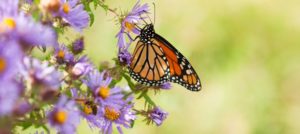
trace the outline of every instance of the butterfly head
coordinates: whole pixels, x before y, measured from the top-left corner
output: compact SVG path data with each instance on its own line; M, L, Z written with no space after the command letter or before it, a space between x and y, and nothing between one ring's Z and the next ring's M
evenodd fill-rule
M148 24L146 25L145 25L143 29L141 29L140 35L141 41L145 43L150 42L151 38L154 38L155 34L154 28L153 24Z

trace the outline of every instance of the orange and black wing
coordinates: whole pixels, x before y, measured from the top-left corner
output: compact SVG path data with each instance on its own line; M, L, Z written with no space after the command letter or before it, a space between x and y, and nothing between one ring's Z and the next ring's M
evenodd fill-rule
M135 48L131 62L129 69L129 72L132 78L141 83L150 86L158 86L170 80L169 71L169 64L167 59L161 47L157 44L152 43L148 44L145 43L139 40Z
M173 82L177 83L183 86L192 91L200 91L201 89L201 85L200 80L198 76L192 66L186 58L173 46L166 40L164 38L157 34L155 34L155 36L152 40L153 44L156 44L162 49L169 64L170 76L170 81Z

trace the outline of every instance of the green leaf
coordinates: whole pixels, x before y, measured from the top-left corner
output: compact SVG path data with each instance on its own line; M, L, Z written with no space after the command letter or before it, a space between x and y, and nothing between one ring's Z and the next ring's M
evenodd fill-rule
M50 132L49 128L44 124L41 126L46 132L47 133L49 134Z
M103 11L108 12L109 8L109 6L104 4L100 4L100 6L105 10Z
M153 106L157 106L156 105L154 102L153 100L152 102L152 100L146 93L144 96L146 102Z
M131 128L133 128L135 123L135 120L133 120L130 125Z
M133 82L131 81L131 77L124 73L122 75L126 80L128 84L128 86L132 89L130 90L135 91L135 86Z
M146 90L142 91L142 93L136 98L139 99L145 96L146 95L148 90Z
M22 130L26 130L27 129L33 125L31 122L29 122L23 121L25 122L20 122L16 124L21 127L22 127Z
M125 93L124 97L125 99L129 97L129 96L133 94L133 92L128 92L130 93Z
M93 0L94 5L94 9L97 9L98 5L100 5L100 1L98 0Z
M84 6L84 8L88 13L90 17L90 25L91 27L94 22L94 15L92 11L90 6L90 2L88 1L83 1L82 3Z
M95 20L95 17L93 13L92 12L88 12L88 13L90 17L90 26L92 26Z
M32 18L35 20L33 21L37 21L36 22L40 20L41 18L40 12L37 10L36 10L32 12Z
M116 80L117 79L113 79L109 86L109 87L113 87L122 80L122 76L121 78Z
M54 30L57 32L55 33L62 34L64 33L64 29L60 27L54 27Z

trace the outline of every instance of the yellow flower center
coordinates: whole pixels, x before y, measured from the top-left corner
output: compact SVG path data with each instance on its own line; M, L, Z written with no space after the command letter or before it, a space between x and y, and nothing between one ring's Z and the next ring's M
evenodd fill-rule
M65 54L63 50L59 50L58 54L57 55L58 58L64 58Z
M101 86L99 90L98 95L104 99L106 99L109 95L109 90L111 90L107 87L103 87Z
M70 7L68 3L64 3L63 5L63 9L64 13L68 14L70 11Z
M4 18L2 22L2 25L6 27L6 28L13 29L16 27L16 23L14 19L9 17L8 18Z
M90 108L90 106L85 104L83 108L83 112L88 115L92 114L93 110L91 106Z
M133 31L134 27L135 28L134 24L129 22L125 21L125 27L128 32Z
M64 111L57 111L54 116L54 119L57 123L62 124L66 122L68 116L66 112Z
M104 114L105 118L110 119L108 120L114 121L118 119L120 115L120 113L114 109L113 108L105 107L105 113Z
M6 65L6 60L4 58L0 57L0 73L4 72L4 70L6 69L7 63Z

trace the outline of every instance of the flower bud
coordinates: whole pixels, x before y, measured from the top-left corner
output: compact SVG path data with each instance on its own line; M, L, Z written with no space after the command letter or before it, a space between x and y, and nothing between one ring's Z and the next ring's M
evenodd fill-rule
M79 63L75 64L75 65L72 70L72 74L76 76L81 76L85 71L85 63Z
M71 52L72 50L73 54L77 54L81 53L84 49L84 41L82 36L81 38L77 39L72 45Z

